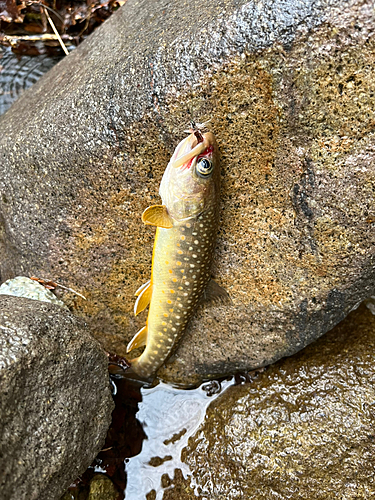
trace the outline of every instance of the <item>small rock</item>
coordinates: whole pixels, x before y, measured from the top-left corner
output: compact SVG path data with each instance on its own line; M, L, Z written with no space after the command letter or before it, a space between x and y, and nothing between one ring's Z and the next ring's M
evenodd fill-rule
M110 479L102 474L98 474L93 477L90 483L90 489L89 493L88 500L117 500L119 496L119 492L118 492Z
M36 281L24 276L20 276L8 280L0 286L0 294L27 298L55 304L66 309L68 309L66 305L60 300L48 289Z
M23 298L0 295L0 482L1 500L53 500L59 498L73 480L88 467L103 445L110 422L113 406L107 368L107 357L82 321L56 305Z

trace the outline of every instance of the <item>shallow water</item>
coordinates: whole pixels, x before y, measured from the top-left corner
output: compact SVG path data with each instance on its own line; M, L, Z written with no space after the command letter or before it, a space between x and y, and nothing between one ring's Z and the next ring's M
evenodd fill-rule
M157 495L152 498L162 500L165 489L169 489L167 475L171 480L174 476L176 468L180 470L185 479L191 476L189 466L181 461L181 451L187 446L189 437L193 436L204 421L207 408L212 401L227 388L234 384L234 378L220 382L216 382L204 384L196 389L188 390L177 389L161 382L155 387L141 389L142 398L136 417L141 424L146 435L141 452L137 455L126 460L127 483L125 494L125 499L142 499L153 490ZM211 395L211 388L215 393Z
M182 450L187 446L189 438L194 435L199 427L204 422L208 406L228 388L249 381L247 376L236 375L221 381L213 381L204 383L196 389L180 389L161 382L152 387L143 386L127 379L112 377L114 399L116 406L112 416L112 421L104 447L92 464L71 486L61 500L85 500L91 497L94 481L106 476L111 480L117 491L117 496L105 496L105 500L161 500L166 490L173 488L172 483L177 473L191 484L191 488L196 489L189 466L181 460Z
M0 115L2 115L21 94L39 80L39 78L61 60L62 56L56 56L52 57L47 54L43 54L35 56L21 55L14 54L10 48L0 48Z

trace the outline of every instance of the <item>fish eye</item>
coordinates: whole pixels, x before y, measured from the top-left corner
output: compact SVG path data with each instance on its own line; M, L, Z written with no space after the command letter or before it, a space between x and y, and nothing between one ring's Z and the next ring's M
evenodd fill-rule
M207 158L203 157L198 160L196 166L196 170L197 174L201 177L206 177L210 175L212 173L213 169L213 165L212 161Z

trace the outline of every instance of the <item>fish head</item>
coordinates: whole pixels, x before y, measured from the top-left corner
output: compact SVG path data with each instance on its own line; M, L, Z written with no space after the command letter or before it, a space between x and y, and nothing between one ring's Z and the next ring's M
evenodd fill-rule
M218 148L214 135L210 132L203 134L199 131L195 131L178 144L170 161L164 173L160 187L160 193L163 203L167 208L169 215L174 219L178 221L189 219L195 217L211 208L216 207L219 200L220 184L220 172Z

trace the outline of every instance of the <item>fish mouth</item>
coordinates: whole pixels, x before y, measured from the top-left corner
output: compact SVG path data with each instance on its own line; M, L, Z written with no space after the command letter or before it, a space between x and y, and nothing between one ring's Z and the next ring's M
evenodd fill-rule
M203 152L209 145L209 143L206 137L201 135L200 133L198 137L196 133L191 133L186 139L182 141L176 149L174 154L171 160L172 167L177 168L183 165L193 158L197 156Z

